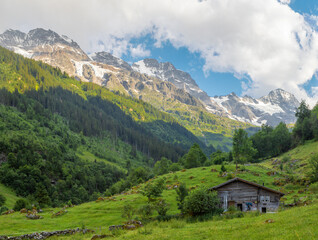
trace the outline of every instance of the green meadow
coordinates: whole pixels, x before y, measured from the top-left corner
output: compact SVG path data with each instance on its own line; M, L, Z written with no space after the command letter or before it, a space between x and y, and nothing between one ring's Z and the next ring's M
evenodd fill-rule
M291 204L297 201L304 206L287 209L280 209L278 213L260 215L253 213L246 213L243 218L231 219L222 219L218 217L206 222L189 223L184 220L173 220L166 222L152 221L146 228L150 231L145 235L142 229L131 231L124 231L116 232L116 239L169 239L173 238L178 239L318 239L318 233L318 193L301 184L301 180L306 178L309 170L308 159L313 153L318 152L318 142L310 142L276 158L270 159L262 163L241 165L239 171L235 175L235 165L231 164L225 165L227 176L220 176L220 165L187 169L157 177L155 178L164 178L166 182L166 188L161 196L170 204L169 216L178 213L176 198L175 186L185 182L190 191L202 186L212 187L226 181L231 177L239 177L281 191L286 194L281 200L286 204ZM16 213L0 216L0 235L19 235L36 232L80 228L88 228L93 230L98 234L109 234L108 226L121 224L126 221L121 216L123 206L129 203L136 209L147 202L147 198L141 195L138 191L144 186L142 184L131 189L126 192L98 202L94 201L67 208L67 213L61 216L52 218L52 213L59 211L59 208L46 208L40 215L44 218L37 220L26 219L25 214ZM6 206L12 207L18 197L9 189L0 184L0 191L7 199ZM93 234L78 234L73 236L59 237L54 239L90 239ZM294 178L300 180L293 183L287 181L291 175L288 168L292 164L301 169L295 171ZM94 156L83 149L79 155L89 161L95 160ZM277 161L283 160L285 154L289 157L282 170L276 166ZM286 184L280 185L274 184L278 180ZM264 223L269 219L273 219L274 223ZM103 160L95 158L98 162Z

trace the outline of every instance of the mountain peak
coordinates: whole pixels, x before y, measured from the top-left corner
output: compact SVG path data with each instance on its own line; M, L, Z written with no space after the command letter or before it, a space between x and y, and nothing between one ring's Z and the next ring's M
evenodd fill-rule
M299 105L299 101L296 99L294 95L280 88L273 90L267 95L259 99L260 100L266 103L271 102L269 103L276 104L286 104L284 103L295 105Z

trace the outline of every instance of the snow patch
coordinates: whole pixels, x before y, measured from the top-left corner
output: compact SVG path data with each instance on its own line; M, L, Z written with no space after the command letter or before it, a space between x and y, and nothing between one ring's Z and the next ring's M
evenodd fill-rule
M156 74L153 73L152 69L147 67L144 62L143 60L137 62L132 66L133 70L134 70L141 73L156 77Z
M15 53L19 54L27 58L32 58L33 54L32 52L29 52L23 49L17 47L13 47Z

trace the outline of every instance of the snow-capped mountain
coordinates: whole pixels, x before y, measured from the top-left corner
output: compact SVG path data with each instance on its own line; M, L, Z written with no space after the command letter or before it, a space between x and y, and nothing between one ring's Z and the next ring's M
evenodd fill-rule
M205 111L221 116L225 116L232 119L251 123L257 125L266 124L274 126L280 122L291 123L295 123L295 110L299 105L298 100L291 94L279 89L271 92L266 96L256 99L247 96L239 97L233 93L226 96L214 97L209 97L207 93L200 88L190 74L177 69L170 62L160 63L154 59L145 59L135 63L131 66L126 62L121 59L116 57L109 53L103 52L94 53L89 56L84 52L76 42L66 36L60 35L50 30L46 30L38 28L25 33L17 30L8 30L0 35L0 45L26 57L40 60L53 66L58 67L63 71L83 81L89 81L106 87L111 90L124 92L132 96L146 101L165 111L168 109L167 102L169 99L180 102L189 106L196 106Z
M26 33L16 30L8 30L1 34L0 35L0 46L2 46L17 53L29 58L32 58L36 60L40 60L53 66L61 68L61 70L70 73L74 72L75 68L72 60L77 61L86 61L90 60L84 51L80 48L78 44L69 38L65 36L61 36L54 32L50 30L46 30L41 28L37 28ZM69 74L73 76L75 74Z
M184 89L188 93L204 102L204 103L209 104L209 96L204 91L200 89L196 82L192 78L190 74L186 72L176 69L170 62L160 63L154 59L144 59L133 64L132 67L135 71L155 77L160 79L166 81L173 83L176 87L180 89Z
M226 116L233 119L246 122L249 122L255 125L260 125L265 124L273 126L277 125L281 122L290 123L294 123L296 120L295 114L296 110L300 103L293 95L281 89L277 89L272 91L267 95L258 99L255 99L249 96L239 97L233 93L226 96L215 97L211 97L211 101L213 105L213 107L209 109L212 112L218 113L222 112ZM222 109L220 112L220 108Z

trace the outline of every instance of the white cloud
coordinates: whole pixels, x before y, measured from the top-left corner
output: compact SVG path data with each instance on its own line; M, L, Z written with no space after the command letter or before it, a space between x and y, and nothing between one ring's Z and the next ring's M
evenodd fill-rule
M135 47L131 45L130 48L130 53L133 58L144 58L150 56L151 52L149 50L145 49L145 47L141 44L139 44Z
M307 21L305 17L293 11L289 6L289 0L208 0L204 1L190 0L119 0L113 1L93 0L89 1L67 0L2 0L0 12L0 32L8 28L26 30L37 27L49 28L73 38L87 51L93 51L97 49L111 50L117 56L130 53L136 57L149 56L149 51L142 46L131 46L130 39L152 33L158 47L163 41L169 41L176 47L186 46L190 51L198 51L206 61L203 71L232 72L236 76L246 76L252 81L244 85L246 89L244 93L257 97L263 95L276 88L282 88L293 93L300 99L306 99L310 102L316 102L300 86L309 81L318 69L318 34ZM98 44L100 40L105 44Z

